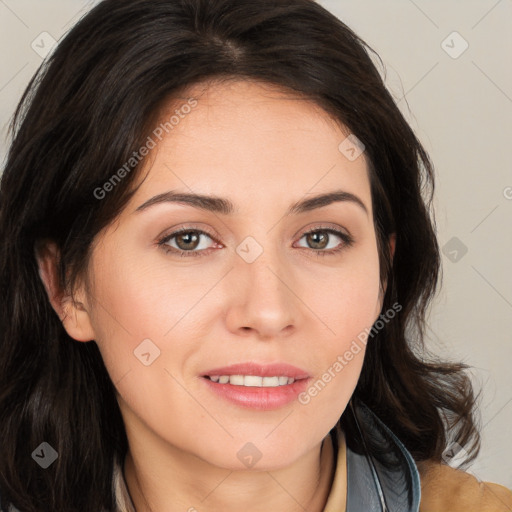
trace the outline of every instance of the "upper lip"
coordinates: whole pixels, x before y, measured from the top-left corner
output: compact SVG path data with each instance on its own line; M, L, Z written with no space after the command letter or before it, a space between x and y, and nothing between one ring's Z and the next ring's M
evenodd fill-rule
M295 366L285 363L280 363L262 364L254 362L245 362L243 363L235 364L228 366L216 368L203 373L202 376L243 375L249 375L265 377L278 376L284 376L293 378L296 380L308 378L310 376L308 372Z

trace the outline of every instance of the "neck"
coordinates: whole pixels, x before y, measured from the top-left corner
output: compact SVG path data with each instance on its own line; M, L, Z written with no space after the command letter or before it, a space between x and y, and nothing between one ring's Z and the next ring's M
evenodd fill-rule
M242 470L232 471L216 467L211 467L204 461L198 461L196 457L176 452L177 457L169 461L153 459L141 452L129 450L125 459L124 472L127 487L136 512L199 512L206 509L212 512L229 512L243 510L254 512L277 510L288 512L322 512L331 488L335 469L334 452L331 438L328 434L324 440L296 461L292 466L272 471L255 471ZM341 473L346 468L337 468Z

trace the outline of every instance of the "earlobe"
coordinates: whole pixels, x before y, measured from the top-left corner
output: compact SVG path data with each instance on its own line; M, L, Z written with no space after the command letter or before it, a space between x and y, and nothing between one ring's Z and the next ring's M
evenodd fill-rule
M78 341L86 342L95 339L94 331L91 324L90 317L84 302L77 301L71 295L62 289L58 274L59 252L57 245L53 242L48 242L39 247L36 252L36 256L40 277L45 288L50 302L70 337ZM82 290L78 295L84 295Z

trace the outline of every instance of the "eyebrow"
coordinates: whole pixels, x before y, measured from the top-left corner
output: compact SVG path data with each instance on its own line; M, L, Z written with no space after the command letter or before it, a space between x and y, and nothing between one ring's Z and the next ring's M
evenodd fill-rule
M165 203L176 203L191 206L202 210L225 215L231 215L239 211L229 199L211 195L196 194L173 191L169 191L164 193L157 195L147 200L136 209L135 213L145 210L154 205ZM358 205L368 216L369 212L363 201L357 196L349 192L341 190L337 190L298 201L290 206L285 215L299 214L319 208L324 207L336 202L349 202Z

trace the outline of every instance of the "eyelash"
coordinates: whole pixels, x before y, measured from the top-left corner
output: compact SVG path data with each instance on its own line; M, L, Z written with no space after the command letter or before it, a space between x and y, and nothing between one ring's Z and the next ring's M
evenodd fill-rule
M167 246L167 242L179 235L185 233L194 233L206 235L215 242L218 243L210 233L199 229L191 228L181 228L166 236L159 240L158 239L157 245L162 248L168 253L173 253L181 257L198 256L206 256L212 249L205 249L197 251L195 250L185 251ZM341 238L344 242L335 249L325 250L311 249L318 257L333 256L353 245L354 241L351 235L329 227L318 227L314 229L303 233L299 240L310 234L320 232L333 234Z

